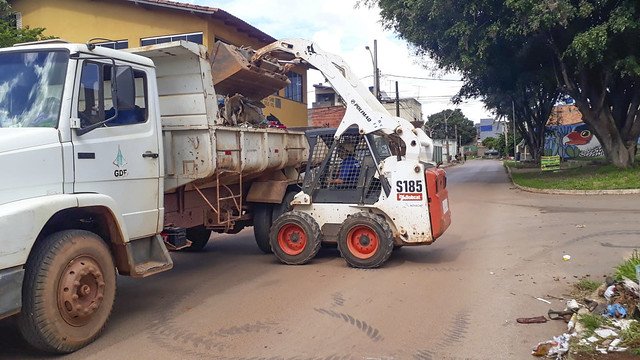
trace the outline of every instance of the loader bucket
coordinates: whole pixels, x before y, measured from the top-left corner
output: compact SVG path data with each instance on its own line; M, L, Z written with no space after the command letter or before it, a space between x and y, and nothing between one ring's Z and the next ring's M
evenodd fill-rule
M250 48L241 48L218 41L215 44L211 55L213 83L217 94L232 96L238 93L255 100L260 100L289 85L291 81L283 74L285 71L285 67L278 64L277 61L270 61L266 59L261 60L260 64L252 63L251 58L255 51Z

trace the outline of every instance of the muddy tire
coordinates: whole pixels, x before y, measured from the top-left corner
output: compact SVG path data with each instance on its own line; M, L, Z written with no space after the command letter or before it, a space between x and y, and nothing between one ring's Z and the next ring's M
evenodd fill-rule
M308 214L294 210L283 214L275 220L271 228L270 235L270 241L272 250L275 256L283 263L293 265L301 265L306 263L312 259L319 251L321 244L321 236L320 229L316 221Z
M254 236L256 243L261 251L267 254L272 253L270 242L269 234L272 222L272 217L273 205L260 203L254 206L253 221Z
M116 290L116 279L114 262L109 249L103 240L94 233L81 230L68 230L52 234L37 245L27 261L22 292L22 310L17 319L20 331L27 342L36 348L50 353L68 353L78 350L95 340L104 329L112 311Z
M184 251L195 252L201 252L208 242L211 236L211 230L207 229L203 226L197 226L199 227L187 228L186 233L187 239L191 241L192 243L190 247L184 249Z
M393 237L391 229L384 219L376 215L364 212L349 216L343 223L338 233L337 244L341 255L350 266L358 268L375 268L380 266L387 261L393 250Z

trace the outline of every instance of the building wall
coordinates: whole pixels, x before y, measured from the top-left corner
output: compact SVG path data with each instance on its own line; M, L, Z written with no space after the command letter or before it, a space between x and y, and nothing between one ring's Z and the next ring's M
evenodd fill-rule
M415 99L411 98L405 99L400 99L399 103L400 113L400 117L410 122L415 123L424 123L422 112L422 104ZM395 101L391 102L383 102L383 105L387 111L391 114L395 116L396 114L396 105Z
M576 106L571 104L572 105L560 105L553 108L546 126L568 125L582 123L582 115Z
M311 117L311 126L326 127L331 127L333 128L338 127L344 116L346 111L346 108L342 106L335 106L333 107L315 108L309 110Z
M251 46L256 49L266 45L255 38L209 15L149 5L137 5L132 2L116 0L11 0L12 9L22 14L23 26L46 28L44 34L58 37L73 42L84 43L90 39L99 37L114 40L129 40L129 47L139 47L141 38L199 32L203 32L203 43L211 50L216 37L233 44ZM264 104L268 106L264 110L265 115L272 113L288 126L307 126L306 107L306 91L303 91L303 102L297 102L284 98L284 90L280 90L277 96L270 96ZM303 89L306 89L306 70L296 69L303 77ZM276 103L275 97L281 99L279 108L271 105Z

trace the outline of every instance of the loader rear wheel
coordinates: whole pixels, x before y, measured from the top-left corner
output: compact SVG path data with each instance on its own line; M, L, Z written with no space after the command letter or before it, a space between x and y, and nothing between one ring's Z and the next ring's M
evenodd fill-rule
M276 219L271 228L270 235L270 239L271 247L275 256L283 263L293 265L299 265L304 264L311 260L319 251L321 244L321 236L320 229L316 221L308 214L295 210L283 214Z
M254 236L256 243L261 251L267 254L272 253L270 242L269 233L272 221L272 217L273 205L269 204L256 204L254 208L253 219Z
M18 326L25 340L36 348L47 352L58 353L67 353L75 351L94 341L103 330L110 316L116 294L116 283L115 266L109 249L102 239L94 233L82 230L68 230L52 234L43 241L36 245L26 264L22 295L22 310L18 317Z
M203 226L197 226L199 227L188 228L186 232L187 239L192 242L191 246L185 249L185 251L196 252L202 251L208 242L210 238L212 230L207 229Z
M393 249L393 239L392 232L388 224L379 216L369 213L364 212L349 216L343 223L338 233L337 242L338 248L342 256L350 266L358 268L375 268L380 266L387 261L390 256Z

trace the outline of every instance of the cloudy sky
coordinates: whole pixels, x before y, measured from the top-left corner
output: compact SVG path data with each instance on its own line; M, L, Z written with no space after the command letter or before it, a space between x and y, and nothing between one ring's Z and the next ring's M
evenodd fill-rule
M294 37L309 39L315 42L324 50L341 56L365 85L373 86L373 67L370 53L366 49L367 44L373 52L373 41L377 39L378 57L378 66L381 72L380 86L390 97L395 97L395 81L399 83L400 98L412 97L423 103L423 115L425 119L428 115L450 108L456 108L449 101L462 84L456 74L434 73L433 69L428 69L429 60L412 56L407 44L390 31L385 31L379 21L378 9L370 9L362 6L355 8L357 0L325 0L321 1L279 0L272 2L261 0L177 0L188 3L219 8L241 19L277 39ZM480 101L470 100L459 107L470 120L477 122L482 118L492 117L491 113L484 109ZM315 71L309 71L309 99L313 99L313 84L322 82L323 78Z

